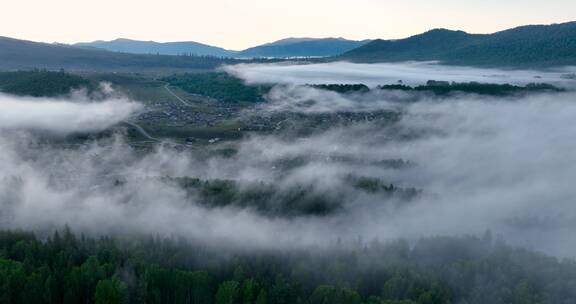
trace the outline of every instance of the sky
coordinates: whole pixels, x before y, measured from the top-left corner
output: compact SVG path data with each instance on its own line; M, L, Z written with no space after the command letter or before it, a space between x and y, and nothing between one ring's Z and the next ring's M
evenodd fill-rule
M341 37L358 40L379 38L388 39L402 38L435 28L458 29L473 33L489 33L521 25L558 23L576 20L576 1L572 0L434 0L408 0L404 1L374 0L293 0L289 1L271 0L168 0L161 1L141 0L0 0L3 14L0 18L0 36L46 42L71 43L85 41L125 38L161 41L195 41L237 50L288 37Z

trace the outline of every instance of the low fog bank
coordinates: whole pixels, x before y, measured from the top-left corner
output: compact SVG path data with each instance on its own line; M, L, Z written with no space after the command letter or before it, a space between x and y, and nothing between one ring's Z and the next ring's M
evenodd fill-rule
M52 98L17 97L12 95L0 94L0 133L9 130L30 130L50 132L64 135L76 132L88 132L104 130L128 118L136 112L141 109L141 105L121 96L108 96L98 101L93 101L87 96L81 92L75 92L71 97L58 99Z
M236 144L237 153L230 157L212 155L206 157L187 150L178 151L161 144L151 154L133 151L120 136L96 142L78 149L65 149L33 145L38 139L33 133L23 136L0 130L0 205L0 225L4 228L30 229L42 232L68 225L74 230L95 234L145 234L175 236L213 244L233 244L247 248L270 248L295 249L328 244L337 240L392 240L398 238L416 239L423 236L481 234L489 230L516 244L563 256L576 256L576 239L571 232L576 227L576 208L572 202L575 192L572 182L576 177L572 165L576 160L576 128L571 127L576 118L576 95L572 93L534 95L512 99L480 98L466 95L424 102L394 104L392 109L387 99L373 103L400 113L402 118L391 127L385 128L368 120L351 126L337 127L296 140L275 136L254 135ZM271 183L282 189L305 184L317 193L337 193L347 200L343 210L327 216L273 217L260 214L249 208L230 207L208 208L175 184L163 181L161 177L192 177L234 180L244 187L255 183ZM416 187L424 192L409 201L386 199L346 186L346 176L372 177L400 187ZM91 108L97 104L62 106L60 101L45 101L43 124L37 124L19 110L9 128L28 129L66 130L63 115L72 115L76 106ZM325 100L314 112L331 113L356 107L359 99L328 93L316 96L314 100ZM112 116L102 115L100 128L125 118L121 111L130 112L132 105L120 106L109 100L114 109ZM394 159L404 160L413 165L402 168L372 165ZM302 160L282 170L277 164L294 159ZM270 104L291 103L291 99L280 96ZM340 106L334 106L334 98L340 99ZM23 108L31 101L23 100Z
M478 68L440 65L432 62L383 63L375 64L359 64L344 62L300 65L294 64L243 64L227 66L223 69L251 84L349 84L363 83L371 87L388 84L396 84L399 80L408 85L424 85L428 80L464 82L501 83L506 83L518 85L525 85L529 83L539 83L543 82L556 85L574 88L576 84L575 75L576 67L569 67L560 69L544 71L526 70L506 70L487 68Z

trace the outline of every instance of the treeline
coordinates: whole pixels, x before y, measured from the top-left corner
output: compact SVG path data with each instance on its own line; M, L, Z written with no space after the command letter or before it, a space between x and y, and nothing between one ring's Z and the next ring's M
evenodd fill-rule
M359 193L375 196L375 201L383 204L388 203L407 203L422 193L417 188L406 188L398 187L393 184L384 182L379 179L349 175L344 177L338 191L324 191L316 188L312 185L294 185L287 187L281 187L274 184L261 182L242 183L232 180L203 180L198 178L184 177L163 177L163 181L186 190L191 200L209 208L233 207L252 210L264 215L278 217L313 216L327 216L344 210L349 202ZM288 169L281 168L282 164L278 164L280 170Z
M520 86L508 84L496 84L472 82L463 83L429 80L427 84L413 87L401 84L391 85L384 85L377 87L381 90L400 90L405 91L428 92L437 95L448 95L454 93L464 93L494 96L508 96L522 94L544 92L564 92L565 90L549 84L543 83L531 83L524 86Z
M531 93L546 92L564 92L564 89L545 83L531 83L524 86L520 86L509 84L496 84L490 83L468 82L460 83L454 82L429 80L426 85L410 86L401 83L386 85L381 85L376 88L379 90L395 90L411 92L425 92L440 96L445 96L457 93L463 93L494 96L508 96ZM369 92L370 88L363 84L324 84L320 85L308 85L308 86L319 89L331 91L339 93L362 93Z
M449 303L492 304L538 304L542 303L567 304L576 301L576 263L571 260L562 261L529 251L510 247L499 241L494 241L488 232L484 238L468 237L455 238L447 237L423 239L412 245L404 241L387 243L337 242L327 248L317 248L306 251L292 250L244 251L195 245L186 241L156 238L146 238L128 241L106 237L97 239L72 234L68 228L42 240L27 232L0 231L0 303L169 303L234 304L263 303L390 304L445 304Z
M175 75L161 79L173 86L178 87L191 94L196 94L212 98L219 101L232 103L243 102L255 103L264 101L264 97L269 91L271 87L265 86L252 86L246 85L242 80L225 73L215 72L209 73L194 73Z
M437 61L447 64L453 64L467 66L542 68L569 66L576 64L576 42L573 38L576 31L576 21L558 24L546 25L529 25L489 34L470 34L460 31L455 31L444 29L436 29L404 39L390 40L375 40L367 44L352 50L338 57L333 57L332 60L350 60L358 62L398 62L421 61Z
M240 102L256 103L266 101L266 95L271 91L271 86L265 85L247 85L242 80L228 74L219 72L195 73L174 75L161 79L174 87L178 87L189 93L200 95L218 100L218 101L235 103ZM533 83L522 86L515 85L472 82L465 82L461 83L429 80L426 85L410 86L403 84L380 85L374 90L397 90L413 92L425 92L440 96L445 96L458 93L463 93L493 96L507 96L543 92L564 92L564 89L545 83ZM364 84L307 84L308 87L344 94L370 92L371 88Z
M367 86L363 84L316 84L314 85L308 85L308 86L319 89L337 92L338 93L364 92L369 92L370 90L371 89Z
M67 94L76 89L85 88L92 91L96 86L93 82L80 76L67 73L63 71L31 70L33 71L0 72L0 91L10 94L39 97L53 97Z

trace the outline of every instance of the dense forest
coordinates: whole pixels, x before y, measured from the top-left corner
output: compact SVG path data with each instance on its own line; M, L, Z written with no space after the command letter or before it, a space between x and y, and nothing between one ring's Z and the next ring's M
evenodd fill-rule
M270 90L270 86L250 86L245 84L242 80L226 73L214 72L212 73L192 73L179 75L175 75L161 79L172 85L178 87L189 93L201 95L209 97L226 102L247 102L252 103L265 101L263 96Z
M71 90L84 88L90 90L94 89L96 85L88 79L62 71L57 72L42 70L31 70L33 71L0 72L0 91L11 94L39 97L51 97L69 94Z
M394 204L398 203L406 204L422 192L415 188L402 188L375 178L352 176L344 176L341 190L330 193L315 190L312 185L295 185L288 187L281 187L271 183L257 182L250 184L240 184L233 180L205 180L197 178L184 177L172 178L164 177L163 181L177 186L187 191L188 196L195 199L200 204L209 208L220 208L230 206L242 209L253 210L264 215L278 217L313 216L325 216L332 215L338 212L344 212L347 200L352 200L347 193L350 189L358 190L373 197L382 204L387 203ZM286 170L293 165L297 166L303 164L290 164L290 162L297 162L301 160L287 160L283 163L277 165L279 169ZM402 160L390 160L382 165L389 166L404 164ZM117 185L121 185L122 181L117 181Z
M488 231L483 238L469 237L442 237L422 239L413 244L403 241L384 243L374 241L368 244L359 241L350 243L336 242L328 248L318 248L307 252L276 250L249 252L239 249L213 248L184 241L158 237L127 240L106 237L96 238L75 235L67 228L46 238L41 239L29 233L14 231L0 231L0 302L5 303L197 303L207 304L260 303L425 304L447 303L510 304L571 303L575 296L576 263L570 260L562 261L529 251L511 247L498 240L494 240Z
M341 38L322 38L318 39L310 38L288 38L270 43L261 45L247 49L235 54L236 57L243 58L256 58L260 57L267 58L271 57L282 58L305 57L323 57L339 55L353 49L366 44L368 40L360 41L348 40Z
M369 87L363 84L312 84L308 86L315 88L324 90L333 91L339 93L344 93L359 92L361 93L370 91Z
M209 72L211 73L199 73L177 74L160 79L173 86L180 88L189 93L209 97L222 102L235 103L241 102L252 103L264 102L272 86L267 85L247 85L241 80L226 73ZM92 91L98 86L95 80L78 75L66 72L63 70L57 71L39 70L35 70L8 72L0 72L0 91L10 94L39 97L52 97L68 94L73 90L82 88ZM376 89L385 90L395 90L419 92L428 92L439 96L457 93L465 93L494 96L505 96L543 92L562 92L566 90L544 83L534 83L523 86L508 84L498 84L471 82L461 83L429 80L425 85L411 86L401 84L381 85ZM364 84L310 84L306 86L318 89L336 92L341 94L356 93L368 93L371 89ZM111 73L109 77L121 77Z
M382 90L394 90L411 91L428 92L437 95L447 95L455 93L464 93L494 96L508 96L513 95L534 93L543 92L562 92L566 90L556 87L552 85L543 83L533 83L522 86L507 84L498 84L471 82L465 83L438 81L429 80L427 84L413 87L401 84L391 85L384 85L377 87Z
M483 83L475 82L454 82L430 80L424 85L411 86L403 84L390 84L377 86L378 90L396 90L410 92L425 92L440 96L445 96L458 93L463 93L502 97L507 96L535 93L552 93L563 92L566 90L553 85L544 83L531 83L523 86L508 84ZM369 87L363 84L323 84L319 85L307 85L313 88L335 92L343 94L350 93L365 93L370 91Z
M449 64L489 66L532 67L545 67L569 65L576 65L576 41L573 37L576 30L576 21L562 24L524 26L491 34L481 35L443 29L437 29L404 39L394 40L376 40L333 59L338 60L351 60L361 62L433 61L439 61Z
M8 70L42 68L54 70L62 69L77 71L97 71L152 72L150 73L173 71L212 70L223 65L240 63L273 62L279 60L266 59L242 60L209 56L193 56L187 55L175 56L151 54L133 54L107 51L94 48L88 49L58 44L50 44L0 37L0 69Z

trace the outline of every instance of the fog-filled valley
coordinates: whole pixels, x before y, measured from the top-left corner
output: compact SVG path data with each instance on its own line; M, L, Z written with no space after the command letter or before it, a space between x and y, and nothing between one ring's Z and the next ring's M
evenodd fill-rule
M226 66L206 74L185 74L147 78L133 75L73 74L84 79L64 94L49 94L49 87L29 93L9 90L17 78L28 84L35 77L65 77L59 72L38 71L11 75L0 98L0 280L6 302L80 303L116 296L119 303L527 303L572 303L575 298L576 216L573 164L576 160L576 90L573 66L543 70L517 70L445 66L428 62L361 64L341 62L321 64L242 64ZM14 290L18 284L34 291L22 299Z

